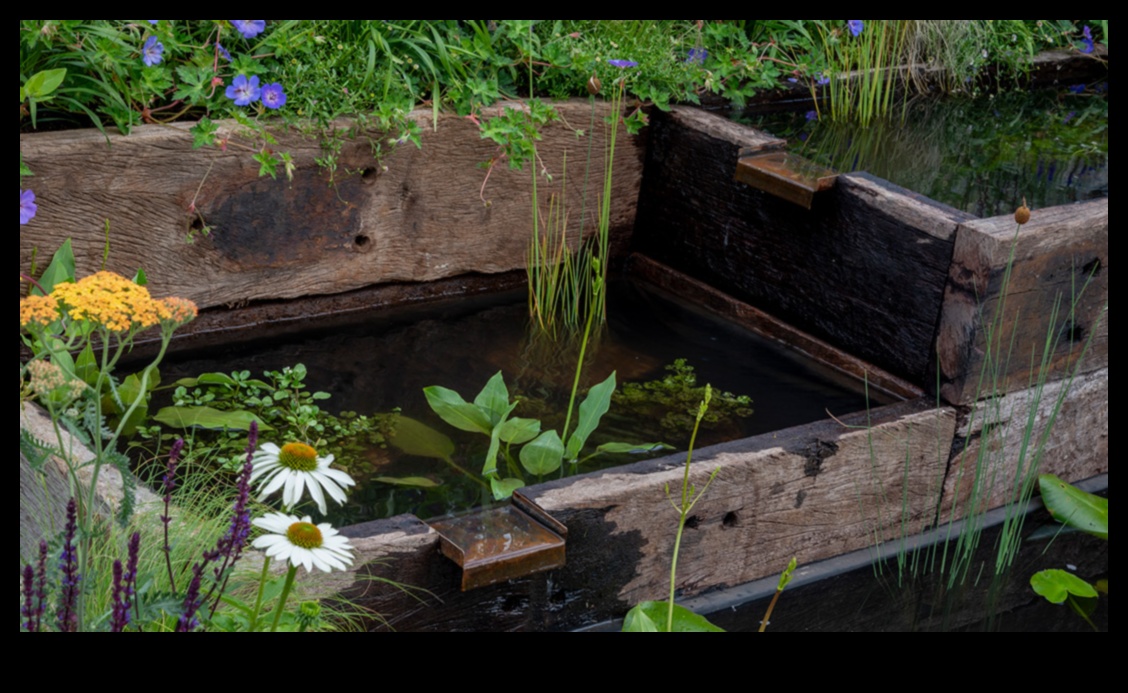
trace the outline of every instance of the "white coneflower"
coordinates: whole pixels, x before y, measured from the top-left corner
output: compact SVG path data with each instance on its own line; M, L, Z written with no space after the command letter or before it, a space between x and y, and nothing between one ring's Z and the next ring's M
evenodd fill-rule
M303 443L290 442L280 448L274 443L265 443L253 456L251 482L260 485L259 501L263 500L278 489L283 489L283 505L290 510L300 501L305 487L309 487L309 492L322 514L327 512L325 493L342 505L347 497L343 488L356 484L346 472L329 468L334 458L332 454L320 458L313 447Z

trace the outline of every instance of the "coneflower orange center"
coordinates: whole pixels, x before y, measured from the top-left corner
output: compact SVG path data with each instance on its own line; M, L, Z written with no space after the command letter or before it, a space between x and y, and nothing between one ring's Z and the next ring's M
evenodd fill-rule
M287 528L286 536L292 544L303 548L310 549L321 547L323 541L322 533L316 525L308 522L295 522Z
M279 460L281 465L294 470L306 472L313 471L318 468L317 453L315 449L307 444L296 442L292 442L284 445L281 449Z

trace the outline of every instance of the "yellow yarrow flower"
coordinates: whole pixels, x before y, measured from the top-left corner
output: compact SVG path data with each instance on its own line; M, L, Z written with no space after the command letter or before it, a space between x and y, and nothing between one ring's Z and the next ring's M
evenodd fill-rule
M36 326L45 328L60 318L58 302L54 296L31 295L20 299L20 325L24 328Z
M154 300L147 289L113 272L102 271L75 282L57 285L52 292L72 319L89 321L102 325L111 331L122 332L154 326L163 321L181 324L195 317L196 311L195 304L185 299L173 298Z

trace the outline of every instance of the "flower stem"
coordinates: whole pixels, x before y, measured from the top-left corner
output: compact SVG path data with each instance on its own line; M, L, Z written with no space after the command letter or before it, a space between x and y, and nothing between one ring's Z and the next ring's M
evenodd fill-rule
M255 602L248 630L251 632L256 632L258 618L261 608L264 591L269 569L272 559L268 556L264 557L262 573L260 579Z
M297 569L297 565L291 565L287 574L286 580L276 608L274 618L271 627L271 632L275 632L280 621L283 610L296 575Z

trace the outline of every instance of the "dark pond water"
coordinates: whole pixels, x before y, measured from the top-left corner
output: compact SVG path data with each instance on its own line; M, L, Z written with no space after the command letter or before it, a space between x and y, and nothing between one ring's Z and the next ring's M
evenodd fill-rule
M495 372L502 371L512 399L521 399L512 416L540 418L545 428L561 429L578 353L574 346L531 338L527 331L526 293L522 290L490 297L453 299L427 305L356 314L279 338L258 332L252 341L225 347L222 351L170 355L161 366L163 383L204 373L249 370L254 377L300 363L306 366L308 390L328 392L331 398L317 402L325 411L369 414L399 410L438 434L439 446L446 437L456 445L452 461L472 472L480 471L488 438L455 430L431 412L421 390L439 384L471 400ZM647 286L621 280L614 282L608 298L609 325L589 351L582 389L601 381L616 370L618 386L664 378L675 359L684 359L695 371L697 383L751 398L751 416L728 415L699 435L698 446L762 433L825 418L828 410L838 415L866 408L865 386L739 326L726 322ZM405 454L391 446L370 448L341 461L359 483L346 507L332 510L333 523L351 523L411 512L427 518L483 503L483 488L439 458ZM671 409L655 403L634 406L614 401L588 447L612 440L635 443L661 441L683 450L688 442L689 428L661 424ZM637 456L602 456L582 465L581 472L637 460ZM429 489L377 482L376 478L422 477L437 485ZM714 411L725 411L715 394ZM889 402L874 397L871 406Z
M740 121L787 139L792 151L843 172L865 171L974 215L986 217L1012 213L1024 197L1034 209L1108 196L1108 91L1107 83L1079 84L1063 91L1007 92L973 98L916 98L892 118L875 121L867 128L815 118L814 110L743 116Z

